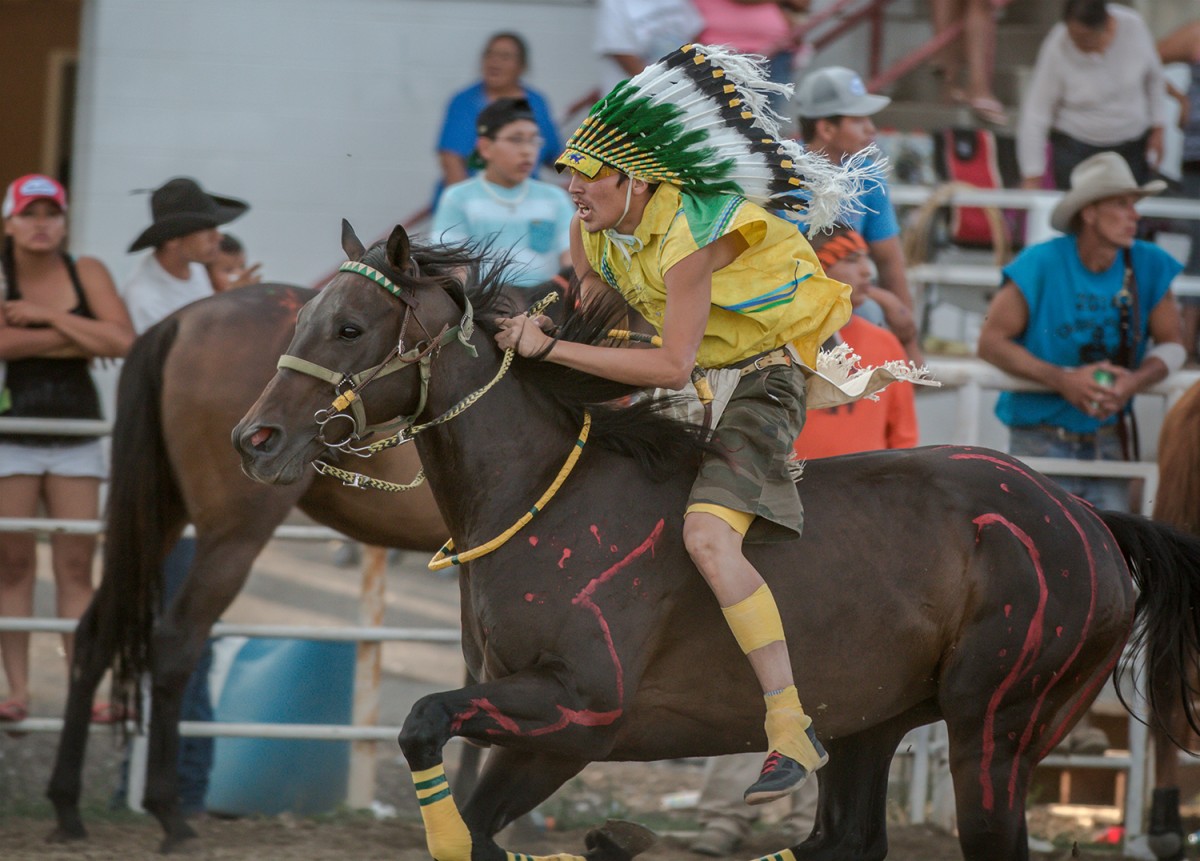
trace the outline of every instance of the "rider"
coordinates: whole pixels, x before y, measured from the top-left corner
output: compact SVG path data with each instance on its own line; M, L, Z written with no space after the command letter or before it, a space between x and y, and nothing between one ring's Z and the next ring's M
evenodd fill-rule
M754 63L725 49L690 44L660 60L601 100L569 141L557 164L572 171L568 189L578 210L571 234L572 261L586 293L613 287L661 334L661 348L639 351L551 340L535 321L522 316L500 321L499 346L635 386L686 389L693 365L702 365L716 393L714 438L728 456L706 456L691 492L684 520L684 544L713 591L764 692L769 753L758 780L744 793L748 804L764 803L794 791L828 759L798 698L780 616L770 589L742 553L742 543L794 539L802 528L802 507L787 461L806 414L806 372L815 367L818 346L844 324L850 315L849 287L826 277L806 238L788 222L766 210L793 206L797 189L807 198L810 219L834 221L837 209L853 199L859 177L854 172L805 153L791 141L778 141L777 117L765 106L771 92L791 90L765 81Z

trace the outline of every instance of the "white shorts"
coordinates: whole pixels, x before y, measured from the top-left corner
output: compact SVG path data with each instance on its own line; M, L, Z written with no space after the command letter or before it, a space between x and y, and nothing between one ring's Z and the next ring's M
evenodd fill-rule
M41 476L49 474L66 477L87 477L103 479L107 477L107 472L102 441L98 439L74 444L54 446L17 444L0 441L0 478L21 475Z

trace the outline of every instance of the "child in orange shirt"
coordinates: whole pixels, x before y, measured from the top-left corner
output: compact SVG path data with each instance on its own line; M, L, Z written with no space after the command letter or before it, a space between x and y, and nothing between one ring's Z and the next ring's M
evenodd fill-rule
M793 446L800 459L822 458L870 450L914 447L918 442L918 432L912 383L897 382L879 393L877 401L865 399L841 406L809 411L803 431ZM868 297L878 300L888 316L910 313L891 292L874 287L867 243L859 233L845 226L837 226L831 232L815 233L810 241L827 275L851 286L851 304L857 309ZM889 331L855 315L830 339L849 344L865 366L882 366L893 360L906 361L908 357L899 340Z

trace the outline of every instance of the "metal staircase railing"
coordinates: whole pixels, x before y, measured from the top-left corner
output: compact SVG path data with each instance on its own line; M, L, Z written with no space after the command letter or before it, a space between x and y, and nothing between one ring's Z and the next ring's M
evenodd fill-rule
M884 28L884 10L892 0L836 0L832 4L810 15L793 30L793 42L798 47L807 43L815 50L821 50L864 22L870 27L867 72L867 89L873 92L886 88L930 60L944 47L962 35L964 24L960 21L925 42L887 67L881 69ZM993 10L997 12L1010 4L1013 0L990 0Z

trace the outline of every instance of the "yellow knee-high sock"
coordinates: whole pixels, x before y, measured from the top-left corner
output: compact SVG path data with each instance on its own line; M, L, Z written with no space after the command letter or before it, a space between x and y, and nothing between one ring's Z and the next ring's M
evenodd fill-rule
M806 732L813 721L804 711L799 700L796 687L791 685L777 692L772 692L764 695L767 710L765 725L769 748L792 758L805 767L811 775L827 761L816 749Z
M423 821L426 831L427 847L430 854L436 861L470 861L473 846L470 834L452 797L443 764L412 774ZM586 861L582 856L563 853L546 856L536 856L506 851L506 861Z
M753 861L797 861L790 848L785 848L779 852L757 858Z
M774 643L785 640L781 618L776 603L768 586L764 583L760 588L744 599L730 606L722 608L722 612L742 651L747 654Z
M470 861L472 852L472 842L470 834L455 804L442 764L438 764L432 768L412 773L423 822L426 830L427 847L431 856L438 861Z
M765 725L769 748L796 760L811 772L825 764L805 732L812 721L803 711L794 684L782 689L764 694L767 712ZM742 651L746 654L785 640L781 618L776 603L768 586L764 584L747 598L721 610Z

